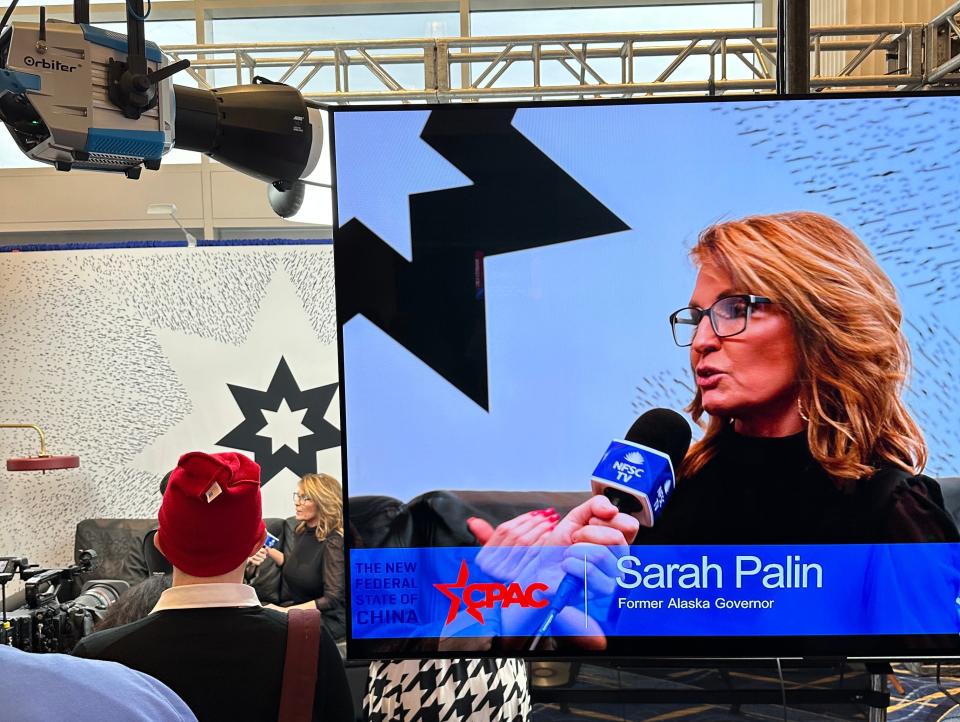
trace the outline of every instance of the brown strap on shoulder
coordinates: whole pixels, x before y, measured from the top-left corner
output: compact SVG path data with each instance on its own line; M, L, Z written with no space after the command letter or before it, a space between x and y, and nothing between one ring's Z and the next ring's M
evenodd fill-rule
M281 692L278 722L311 722L317 676L321 628L321 613L315 609L291 609L288 613L288 633Z

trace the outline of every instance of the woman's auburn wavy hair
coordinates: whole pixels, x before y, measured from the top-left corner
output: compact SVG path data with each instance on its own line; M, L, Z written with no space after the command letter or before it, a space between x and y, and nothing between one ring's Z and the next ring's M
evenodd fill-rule
M861 240L851 231L830 217L812 212L791 212L771 215L758 215L710 226L702 232L690 255L699 268L710 262L728 273L736 289L769 298L790 317L794 328L799 366L799 398L807 423L808 444L812 454L840 488L851 489L858 479L873 475L879 462L887 462L913 474L919 473L927 462L927 448L921 432L900 397L910 369L910 350L901 328L902 314L895 288ZM702 439L691 447L680 470L683 477L697 473L716 453L719 434L730 420L711 416ZM687 409L699 425L704 412L699 388Z
M301 479L299 485L303 490L304 495L313 500L318 510L318 521L315 532L316 538L321 541L332 533L337 532L343 535L343 509L342 488L340 482L332 476L322 473L305 474ZM294 530L298 534L303 533L307 528L306 522L301 521Z

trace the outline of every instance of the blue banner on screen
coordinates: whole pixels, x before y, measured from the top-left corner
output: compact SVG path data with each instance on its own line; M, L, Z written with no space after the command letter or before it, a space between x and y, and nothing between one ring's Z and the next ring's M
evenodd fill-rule
M608 636L753 636L960 634L960 544L881 545L633 547L618 554L607 548L582 545L569 548L503 547L482 552L476 548L356 549L351 554L353 636L359 638L524 637L535 633L565 570L585 579L584 592L570 604L565 626L556 623L550 633L560 636L579 635L587 628ZM493 576L483 571L513 569L516 574Z

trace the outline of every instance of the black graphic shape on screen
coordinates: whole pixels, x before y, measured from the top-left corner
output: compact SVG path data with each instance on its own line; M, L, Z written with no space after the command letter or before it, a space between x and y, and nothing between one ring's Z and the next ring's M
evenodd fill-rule
M629 230L626 224L512 126L515 109L465 107L433 110L420 137L473 181L473 185L410 195L412 262L406 260L358 219L349 220L335 235L336 270L339 278L337 302L342 324L357 314L363 315L483 408L488 409L487 357L483 273L484 257Z
M265 484L285 467L298 476L317 472L316 452L340 446L340 431L324 419L338 386L336 383L305 390L300 389L285 359L282 356L266 392L231 384L227 385L244 417L242 422L216 443L219 446L252 452L255 460L261 467L261 483ZM284 400L291 411L307 410L301 423L313 433L299 438L299 453L284 444L274 453L271 438L257 435L267 424L263 410L277 411Z

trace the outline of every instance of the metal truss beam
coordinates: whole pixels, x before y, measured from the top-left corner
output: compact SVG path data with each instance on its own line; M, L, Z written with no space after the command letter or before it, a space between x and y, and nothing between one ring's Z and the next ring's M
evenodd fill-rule
M245 84L264 71L299 88L309 98L328 103L371 102L446 102L490 99L631 97L636 95L753 93L775 91L776 32L774 28L735 29L541 36L511 36L370 41L320 41L312 43L260 43L170 46L164 49L176 59L190 58L192 76L203 86L207 86L207 70L232 70L231 83ZM927 27L923 23L811 27L811 90L824 91L854 88L888 90L922 86L925 82L922 44ZM853 75L866 59L878 54L885 59L887 72L881 75ZM524 67L531 83L508 84L504 77L508 68ZM550 67L565 68L560 84L544 83L544 71ZM652 74L642 60L660 58L663 69ZM706 58L705 70L691 70L691 58ZM463 87L453 86L454 77L474 78ZM957 28L953 18L944 20L954 34ZM358 74L364 75L365 87L356 87ZM959 67L948 63L942 77ZM400 83L400 77L419 79L414 83ZM834 68L832 75L820 74L825 68ZM455 72L469 67L469 74Z
M960 83L960 2L956 2L933 20L926 27L925 48L927 68L924 79L925 85Z

